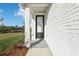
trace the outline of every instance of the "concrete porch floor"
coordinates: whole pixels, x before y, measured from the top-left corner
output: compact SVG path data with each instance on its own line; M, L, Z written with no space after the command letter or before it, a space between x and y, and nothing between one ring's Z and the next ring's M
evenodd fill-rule
M52 56L52 54L45 40L44 40L40 41L40 42L35 44L32 44L32 45L28 52L26 56ZM32 41L32 43L34 43L36 41Z

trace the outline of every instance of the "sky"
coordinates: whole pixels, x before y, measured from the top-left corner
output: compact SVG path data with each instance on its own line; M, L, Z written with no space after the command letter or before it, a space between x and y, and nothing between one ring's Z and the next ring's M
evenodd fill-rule
M17 3L0 3L0 18L4 18L3 23L4 25L9 26L14 26L18 25L19 26L23 25L24 21L22 14L21 16L22 13L20 8Z

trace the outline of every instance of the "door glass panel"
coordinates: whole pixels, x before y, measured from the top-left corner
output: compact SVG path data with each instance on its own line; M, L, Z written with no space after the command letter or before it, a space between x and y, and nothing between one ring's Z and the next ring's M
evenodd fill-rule
M43 17L37 17L37 32L43 32Z

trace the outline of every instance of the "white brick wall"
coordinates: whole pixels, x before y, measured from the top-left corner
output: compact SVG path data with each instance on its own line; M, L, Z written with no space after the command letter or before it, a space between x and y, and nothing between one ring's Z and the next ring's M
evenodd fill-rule
M45 28L46 32L46 38L45 38L54 56L55 55L60 56L61 55L65 55L63 56L69 55L67 56L72 55L79 55L79 4L77 4L71 3L73 4L69 3L70 4L64 3L54 3L51 8L49 12L48 19L47 18L46 30Z

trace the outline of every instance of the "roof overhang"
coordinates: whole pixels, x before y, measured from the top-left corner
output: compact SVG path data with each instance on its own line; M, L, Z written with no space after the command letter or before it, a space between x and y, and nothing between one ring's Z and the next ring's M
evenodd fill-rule
M33 13L45 13L50 4L48 3L22 3L21 2L20 7L24 9L29 7Z

